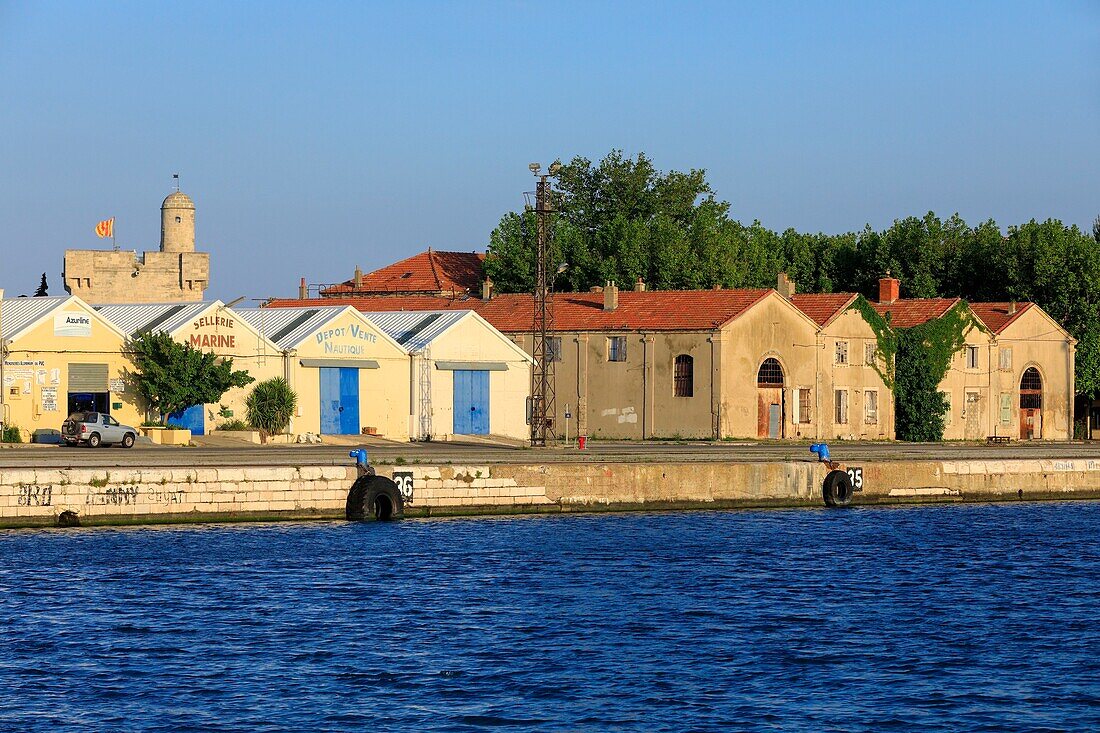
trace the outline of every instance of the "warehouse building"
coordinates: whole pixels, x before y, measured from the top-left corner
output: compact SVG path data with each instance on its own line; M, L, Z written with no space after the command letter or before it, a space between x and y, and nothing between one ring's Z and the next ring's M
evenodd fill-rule
M286 378L298 396L298 407L289 430L296 434L372 434L395 440L408 440L410 428L410 358L406 350L354 308L342 305L312 308L247 308L234 311L240 318L265 335L282 353Z
M487 435L523 440L529 436L526 413L530 387L532 360L522 349L474 312L467 310L448 311L414 311L368 312L364 315L411 354L410 413L412 417L412 437L419 439L447 440L455 437Z
M137 426L144 419L130 374L133 365L124 354L125 333L76 296L0 299L0 344L3 352L0 373L3 391L1 421L6 425L18 427L25 441L58 442L61 424L69 413L79 410L92 410L110 415L121 422Z
M165 332L175 340L232 360L234 369L246 371L258 382L276 376L285 376L282 352L273 342L220 301L205 301L196 303L163 303L117 304L97 306L96 311L129 337L144 332ZM216 404L195 406L179 414L169 416L169 421L188 429L195 435L202 435L216 428L218 423L246 417L245 401L253 385L249 385L242 388L233 388Z

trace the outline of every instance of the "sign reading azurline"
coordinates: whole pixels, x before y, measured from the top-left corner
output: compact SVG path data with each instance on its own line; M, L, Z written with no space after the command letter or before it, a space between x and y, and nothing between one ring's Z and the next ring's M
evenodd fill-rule
M55 315L54 320L54 335L64 337L91 337L91 317L83 313L60 313Z

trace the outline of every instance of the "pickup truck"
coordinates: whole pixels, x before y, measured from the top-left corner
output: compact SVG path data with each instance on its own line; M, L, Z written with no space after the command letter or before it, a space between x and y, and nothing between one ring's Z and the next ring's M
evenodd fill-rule
M135 443L137 432L135 428L121 424L108 414L95 412L77 412L70 415L64 422L61 429L61 434L65 444L71 446L82 444L95 448L101 445L121 445L125 448L131 448Z

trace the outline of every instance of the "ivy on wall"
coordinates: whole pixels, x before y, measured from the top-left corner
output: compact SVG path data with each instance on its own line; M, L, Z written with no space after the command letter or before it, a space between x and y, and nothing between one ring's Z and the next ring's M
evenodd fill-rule
M895 412L895 434L899 440L918 442L942 440L950 404L938 387L946 375L956 353L964 346L966 334L973 328L988 332L987 328L974 317L967 304L961 301L941 317L910 328L896 329L861 296L850 307L859 312L875 333L877 344L875 369L894 396Z

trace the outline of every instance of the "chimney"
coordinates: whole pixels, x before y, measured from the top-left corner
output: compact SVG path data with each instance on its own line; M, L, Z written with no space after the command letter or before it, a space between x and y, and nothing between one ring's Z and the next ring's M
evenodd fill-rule
M603 286L597 286L591 286L589 292L592 293L602 293L604 289Z
M354 289L357 291L361 290L362 286L362 272L359 266L357 265L354 272L353 281Z
M299 299L308 299L308 288L306 282L306 278L302 277L300 280L299 289Z
M635 292L646 292L646 284L640 276L636 282L634 288Z
M481 295L481 299L485 301L490 300L492 296L493 282L489 277L486 277L482 284Z
M616 285L613 281L607 281L603 291L604 299L603 311L613 311L617 309L618 305L618 297L619 291Z
M890 276L890 272L888 269L885 276L879 280L879 294L878 301L881 303L892 303L898 300L900 291L900 280Z
M777 290L779 294L788 299L792 298L796 291L796 287L794 281L791 280L785 272L779 272L777 280Z
M1017 302L1013 300L1009 304L1007 310L1007 315L1013 315L1017 312L1018 306Z

